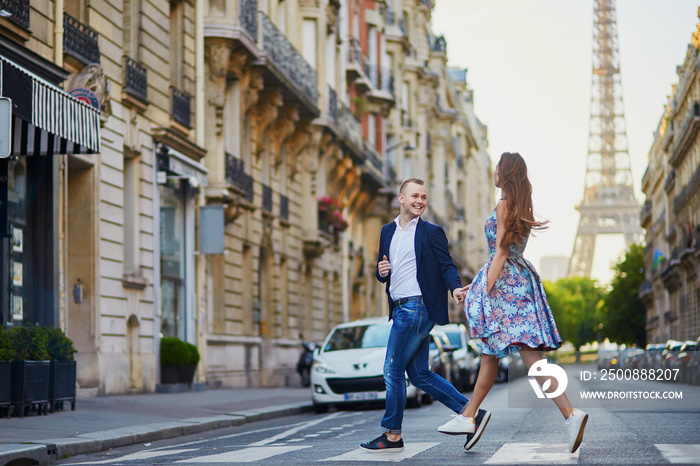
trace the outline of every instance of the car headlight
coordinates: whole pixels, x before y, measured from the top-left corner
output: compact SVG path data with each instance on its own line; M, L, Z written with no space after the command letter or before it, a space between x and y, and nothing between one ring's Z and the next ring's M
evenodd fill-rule
M323 374L335 374L335 371L334 371L321 363L317 361L316 360L313 364L313 370L318 373Z

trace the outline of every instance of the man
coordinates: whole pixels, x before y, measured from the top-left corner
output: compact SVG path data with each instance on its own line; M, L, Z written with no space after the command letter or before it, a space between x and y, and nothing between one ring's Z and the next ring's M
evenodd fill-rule
M401 212L392 223L385 225L381 231L376 276L379 281L385 283L390 307L389 319L393 322L388 342L384 368L384 377L387 391L385 413L380 425L381 436L369 442L361 444L362 449L373 452L402 451L401 427L406 399L405 372L412 384L430 395L458 414L466 407L468 400L446 380L428 369L429 335L435 324L447 324L449 320L447 310L447 290L451 291L457 305L464 299L460 275L449 254L446 235L443 229L419 218L427 206L427 195L423 180L411 177L402 183L398 197ZM458 419L440 427L439 431L449 434L473 434L478 437L486 423L467 425Z

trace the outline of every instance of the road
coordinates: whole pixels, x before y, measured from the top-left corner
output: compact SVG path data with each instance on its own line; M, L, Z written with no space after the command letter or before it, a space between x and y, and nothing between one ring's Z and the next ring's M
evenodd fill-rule
M700 464L700 387L646 381L645 388L683 390L684 399L677 409L656 407L639 402L632 408L627 405L617 408L612 402L598 408L587 408L590 418L582 446L574 455L566 451L567 440L561 416L556 409L508 408L508 384L496 385L483 405L494 414L481 440L470 452L463 451L464 437L442 435L435 429L449 418L450 411L438 403L406 411L403 434L406 446L402 453L369 453L359 449L359 444L379 435L378 426L383 413L381 409L363 409L336 411L321 415L310 414L277 419L173 439L131 446L100 453L61 460L55 464L159 465L248 463L253 462L267 465L327 463L333 464L366 465L399 462L409 465L520 464ZM510 383L510 388L527 386L525 378Z

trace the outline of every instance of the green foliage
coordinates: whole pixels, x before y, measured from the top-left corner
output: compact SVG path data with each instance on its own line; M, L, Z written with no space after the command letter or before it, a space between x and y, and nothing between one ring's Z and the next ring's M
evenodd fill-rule
M45 327L40 329L46 334L47 344L47 351L50 359L60 361L70 361L74 360L74 355L77 351L74 347L72 342L60 328L55 328Z
M161 366L176 366L197 365L200 359L199 351L195 345L185 342L175 337L163 337L160 343L160 356Z
M646 311L638 295L639 287L644 280L644 247L634 243L620 261L612 267L616 277L612 280L610 292L605 296L602 307L603 321L604 325L602 331L603 336L607 337L612 341L619 343L634 344L643 348L646 344Z
M12 359L12 352L11 343L8 335L4 328L0 326L0 361L7 361Z
M20 327L15 327L8 330L6 335L10 342L10 359L19 361L24 360L49 360L49 355L47 348L47 333L40 327L31 324Z
M595 280L582 277L574 277L561 279L553 283L547 281L543 282L549 303L562 339L571 342L577 349L584 344L597 339L601 321L600 304L605 294L604 289L598 286Z

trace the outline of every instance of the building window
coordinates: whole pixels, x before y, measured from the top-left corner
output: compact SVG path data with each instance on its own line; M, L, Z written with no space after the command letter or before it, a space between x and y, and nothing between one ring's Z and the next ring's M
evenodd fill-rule
M184 42L185 35L184 24L184 2L179 0L170 1L170 76L171 84L176 87L181 89L183 84Z
M312 19L304 19L302 27L303 41L303 58L309 63L313 69L317 69L317 35L316 20Z

